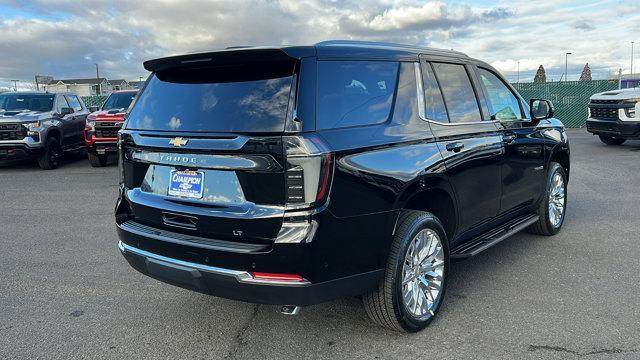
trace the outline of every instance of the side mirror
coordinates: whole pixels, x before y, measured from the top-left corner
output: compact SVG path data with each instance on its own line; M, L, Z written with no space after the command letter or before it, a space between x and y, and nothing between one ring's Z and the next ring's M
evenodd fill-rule
M529 105L530 105L531 117L534 121L537 121L553 117L555 109L551 101L542 99L531 99Z
M89 112L95 112L99 110L99 107L97 106L89 106L88 108Z
M61 107L60 113L57 115L61 118L67 115L74 113L74 109L69 107L63 107L62 109Z

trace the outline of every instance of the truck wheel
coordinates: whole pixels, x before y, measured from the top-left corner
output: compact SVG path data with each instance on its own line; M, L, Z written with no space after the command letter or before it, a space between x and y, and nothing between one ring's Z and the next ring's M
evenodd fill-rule
M616 138L608 136L600 135L599 136L600 140L605 144L610 145L619 145L623 144L626 140L627 139L621 138Z
M384 275L377 290L364 296L363 301L367 313L372 320L380 325L396 331L416 332L426 327L436 315L444 299L449 269L449 253L447 237L439 220L431 213L411 210L402 212L392 244Z
M48 170L55 169L59 166L60 160L62 156L62 149L57 139L53 137L49 137L46 142L44 150L38 159L38 163L41 169Z
M539 220L528 228L530 232L537 234L549 236L554 235L560 231L564 220L567 202L567 179L565 169L558 163L550 163L545 193L538 210Z
M88 158L90 163L92 167L102 167L106 166L107 162L107 155L100 155L90 152L88 154Z

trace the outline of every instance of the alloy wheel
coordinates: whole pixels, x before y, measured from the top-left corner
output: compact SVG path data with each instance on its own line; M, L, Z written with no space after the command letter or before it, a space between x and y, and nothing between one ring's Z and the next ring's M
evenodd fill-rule
M549 221L554 228L558 228L562 223L564 215L566 200L566 189L564 179L560 173L556 172L553 176L549 193L548 211L549 215Z
M50 163L56 166L58 165L61 157L62 153L60 146L58 144L54 144L56 145L53 145L50 151Z
M406 252L402 273L402 294L404 305L407 310L413 317L421 319L427 318L434 315L434 311L441 297L444 280L444 273L445 267L443 246L440 238L436 232L430 229L423 229L413 238Z

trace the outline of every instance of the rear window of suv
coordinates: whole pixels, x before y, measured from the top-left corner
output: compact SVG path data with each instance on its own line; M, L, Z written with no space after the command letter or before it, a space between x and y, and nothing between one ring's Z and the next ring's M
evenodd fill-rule
M282 132L284 128L293 76L294 64L289 62L280 64L237 64L215 67L182 68L163 71L153 74L129 114L127 128L142 130L198 132Z
M375 124L385 122L389 117L397 82L399 62L345 61L319 61L318 66L318 88L317 129L326 129Z

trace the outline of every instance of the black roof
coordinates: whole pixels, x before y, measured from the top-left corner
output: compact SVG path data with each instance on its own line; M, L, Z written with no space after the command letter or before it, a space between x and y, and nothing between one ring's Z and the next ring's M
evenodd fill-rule
M469 57L465 54L458 51L441 49L411 45L380 42L343 40L330 40L317 43L313 46L317 49L319 56L333 54L337 55L342 53L346 55L355 53L362 56L381 55L416 55L424 54L455 57Z
M265 57L274 60L285 60L298 59L310 56L316 56L320 59L368 59L416 61L421 54L442 57L468 58L466 54L457 51L407 45L377 42L342 40L331 40L305 46L290 46L286 45L271 47L230 47L222 50L181 55L162 58L146 61L143 66L150 71L155 71L170 68L210 62L223 63L232 63L241 60L247 62L264 60Z

